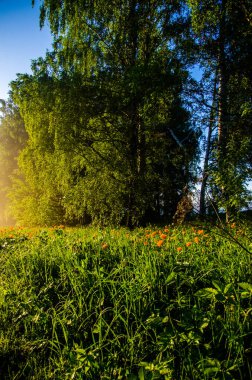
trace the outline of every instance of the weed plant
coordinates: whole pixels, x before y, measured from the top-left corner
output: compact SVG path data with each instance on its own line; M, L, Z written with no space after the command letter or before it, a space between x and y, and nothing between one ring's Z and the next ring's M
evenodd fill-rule
M62 226L52 229L0 229L0 380L91 379L116 379L141 380L148 379L187 380L193 379L244 380L252 379L252 304L251 227L229 226L226 232L216 228L189 225L181 227L138 229L132 232L125 229L67 229Z

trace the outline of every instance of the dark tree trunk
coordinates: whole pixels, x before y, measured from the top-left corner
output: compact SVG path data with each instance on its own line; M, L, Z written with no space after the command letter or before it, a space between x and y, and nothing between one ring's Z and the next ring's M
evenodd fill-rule
M128 227L132 228L135 223L137 218L136 211L136 197L138 181L138 167L139 165L138 160L139 124L138 105L138 101L137 96L131 94L132 98L129 107L128 111L129 121L129 143L130 177L129 181L128 206L128 212L127 219L126 223ZM129 16L128 23L129 27L128 38L129 49L128 66L129 71L133 72L132 71L136 65L138 48L138 22L136 6L137 4L136 0L132 0L130 3Z
M129 155L131 175L129 181L128 210L127 220L126 222L129 227L133 227L137 222L139 218L139 207L137 197L141 191L144 180L146 165L146 157L145 153L146 147L145 129L139 114L139 104L141 100L139 94L131 94L131 101L128 108L129 124ZM139 17L137 6L138 2L135 0L131 0L129 8L128 30L129 48L128 66L127 69L132 73L137 64L138 54L138 32L139 28L138 21ZM145 62L147 65L150 57L150 42L148 38L148 32L147 32L145 52Z
M219 54L218 58L219 76L218 106L218 165L219 173L222 178L222 195L226 202L226 222L229 222L231 214L231 210L228 204L229 198L228 191L225 184L226 182L227 154L228 128L227 94L228 73L227 64L227 58L225 50L226 44L226 0L222 0L222 13L220 22L219 39Z

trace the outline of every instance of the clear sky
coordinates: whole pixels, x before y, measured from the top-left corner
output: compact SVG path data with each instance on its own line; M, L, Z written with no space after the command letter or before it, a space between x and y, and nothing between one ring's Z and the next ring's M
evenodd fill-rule
M45 26L41 31L39 25L39 7L40 1L36 0L34 9L31 6L32 0L0 0L0 98L7 99L9 90L8 85L10 81L15 80L17 73L31 73L30 65L32 59L45 56L46 50L51 50L52 38L50 34L49 27Z

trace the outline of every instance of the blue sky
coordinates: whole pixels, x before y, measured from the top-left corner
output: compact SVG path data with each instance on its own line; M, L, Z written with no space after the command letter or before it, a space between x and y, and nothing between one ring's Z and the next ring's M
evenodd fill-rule
M35 0L35 7L32 9L31 0L0 0L0 98L7 99L9 90L8 85L10 81L15 80L17 73L31 73L30 64L31 66L31 60L45 55L46 51L51 49L52 38L48 26L45 26L41 31L39 25L39 0Z

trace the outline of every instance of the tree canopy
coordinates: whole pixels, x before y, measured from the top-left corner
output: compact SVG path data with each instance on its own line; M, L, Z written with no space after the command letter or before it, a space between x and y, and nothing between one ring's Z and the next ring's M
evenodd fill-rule
M48 20L54 39L52 51L32 62L33 75L21 74L12 82L11 100L20 114L27 136L23 148L11 156L18 159L18 170L10 169L12 181L8 185L12 214L19 223L26 224L88 223L123 224L132 227L150 222L171 222L183 198L187 198L198 174L196 168L200 152L200 136L205 137L206 118L211 119L211 135L208 144L204 187L209 186L219 197L220 205L227 209L238 208L244 201L245 184L251 174L251 84L250 51L245 48L251 41L250 7L245 1L236 8L232 0L205 2L175 0L171 2L157 0L139 1L135 0L113 1L45 0L41 3L40 22L41 28ZM190 77L190 70L195 63L201 65L204 78L213 83L213 93L206 85L201 87Z

